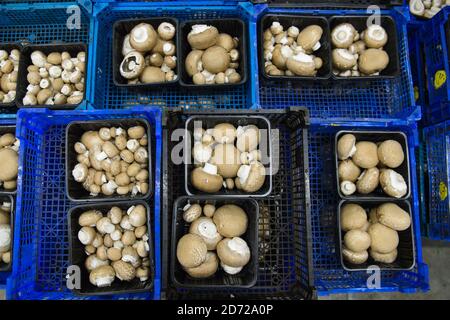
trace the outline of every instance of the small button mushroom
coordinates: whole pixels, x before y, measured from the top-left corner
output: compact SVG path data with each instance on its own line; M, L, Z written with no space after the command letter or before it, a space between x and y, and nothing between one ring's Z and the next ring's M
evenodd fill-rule
M222 240L222 236L217 230L217 228L212 219L207 217L199 217L198 219L194 220L189 229L189 233L193 234L197 234L202 237L207 246L207 250L215 250L218 242Z
M133 163L133 162L135 159L135 155L130 151L126 149L121 151L120 152L120 156L122 160L129 164Z
M136 152L136 151L140 146L140 145L137 139L129 139L127 142L127 146L126 144L127 149L131 151L132 152Z
M347 160L340 161L338 167L338 175L340 180L343 181L347 180L348 181L355 182L358 178L360 176L361 172L360 168L350 159L345 159Z
M144 169L141 169L138 173L135 178L136 178L137 181L144 181L148 180L149 175L148 170Z
M37 100L36 96L31 93L27 93L24 97L22 102L24 106L25 105L35 105L37 104Z
M120 280L125 281L130 281L134 279L136 275L136 271L134 267L129 263L120 260L112 262L112 265L116 273L116 277Z
M157 29L159 37L164 40L170 40L174 38L175 34L176 31L174 26L171 23L167 22L162 22L158 27L158 29Z
M387 53L383 50L379 49L368 49L361 53L358 61L358 65L359 69L362 73L371 75L382 71L388 66L389 62L389 57Z
M332 30L331 35L331 39L334 46L334 47L339 48L348 48L354 41L355 35L356 37L357 32L353 26L354 25L352 25L348 23L344 23L337 26Z
M212 218L216 210L215 206L211 204L205 204L203 208L203 214L207 217Z
M120 187L126 186L129 185L130 181L130 177L125 173L121 172L123 173L118 174L115 178L115 183Z
M35 85L39 85L40 81L41 81L41 77L38 72L29 72L27 75L27 80L30 84Z
M109 262L107 261L101 260L95 255L90 255L86 258L85 262L85 266L88 271L91 271L99 267L109 265Z
M131 127L127 130L128 136L132 139L138 139L142 138L145 134L145 128L142 126L135 126Z
M129 166L128 167L126 173L129 177L134 177L138 174L141 169L141 165L135 162L134 162Z
M86 255L91 255L96 253L97 248L93 247L95 246L90 245L86 245L85 247L85 251Z
M389 253L396 249L398 245L399 241L399 237L397 231L385 226L380 223L376 223L369 226L368 232L371 238L371 249L377 252L385 254Z
M0 68L1 72L8 74L12 72L14 70L14 66L12 61L10 60L5 60L0 63Z
M143 225L147 222L146 210L144 206L142 205L136 205L128 214L130 224L134 227L139 227Z
M103 241L103 245L107 247L107 248L111 248L113 246L113 242L114 242L111 237L111 234L106 234L104 237Z
M117 135L115 138L115 144L118 149L122 151L122 150L126 149L127 140L125 136L123 135Z
M345 180L340 183L340 189L342 193L343 194L347 196L354 194L356 191L356 185L351 181L350 181Z
M60 66L52 66L51 68L50 66L49 72L49 76L52 78L59 78L61 76L62 72L62 70Z
M189 205L189 204L185 206L183 214L183 219L188 223L190 223L194 221L201 216L202 210L201 206L199 204L195 204Z
M110 158L112 158L119 154L119 150L118 149L113 143L109 141L105 141L102 146L102 151Z
M82 102L84 95L84 93L79 91L74 91L67 99L67 104L78 104Z
M149 55L145 58L146 60L146 66L147 66L162 67L160 66L164 63L164 59L163 56L159 53L151 53L153 54Z
M136 241L136 237L134 232L129 230L126 230L123 234L121 238L122 243L126 246L132 246Z
M0 226L0 256L4 253L9 251L11 248L11 239L12 241L11 234L11 226L8 224L3 224L1 225Z
M116 229L114 225L108 217L103 217L97 221L96 224L97 229L100 233L104 234L108 233L109 234L115 231Z
M357 64L357 60L355 57L349 50L345 49L333 49L332 54L332 58L333 66L338 69L342 71L344 71L348 70L352 68Z
M186 234L178 241L177 248L177 258L179 262L183 267L188 268L198 267L200 265L206 260L207 250L207 246L203 239L199 236L195 234Z
M107 249L107 255L108 259L112 261L112 262L121 260L122 256L122 250L118 248L111 247Z
M359 229L352 229L345 233L344 240L345 247L352 251L357 252L365 251L369 248L371 243L371 239L370 235L366 232Z
M379 145L377 151L380 162L384 165L390 168L396 168L400 166L404 160L404 154L403 149L400 143L394 140L386 140Z
M363 171L356 184L357 190L359 193L364 194L368 194L372 192L378 187L380 180L380 174L379 169L375 167L376 168L371 168Z
M149 250L148 243L142 240L136 242L136 252L138 253L139 257L143 258L148 257L149 253Z
M137 268L136 271L136 277L139 278L140 281L143 282L147 281L150 275L150 273L149 268L140 266L142 267Z
M382 169L380 175L380 184L384 192L391 197L400 198L406 195L408 188L403 176L391 169Z
M61 88L60 90L62 94L64 94L66 96L70 96L72 94L73 90L72 86L69 84L64 84Z
M55 105L59 105L66 104L67 100L67 98L64 94L60 93L56 93L54 97L54 101L53 99Z
M120 227L124 229L125 230L134 230L134 228L129 219L129 217L128 215L124 215L120 223Z
M47 62L47 58L45 54L43 52L39 51L33 51L30 57L33 64L34 65L38 67L45 67L45 65Z
M373 48L377 49L381 48L386 45L386 44L388 40L388 36L385 30L382 26L376 24L372 24L365 30L363 39L365 43L368 48Z
M415 15L418 16L423 16L426 8L423 1L421 0L410 0L409 3L410 12Z
M350 250L344 246L342 250L342 254L345 260L353 264L362 264L367 261L368 257L368 253L367 251L355 252Z
M72 175L75 181L80 182L84 182L86 179L88 175L88 169L86 165L81 163L78 163L74 168L72 171Z
M130 263L134 268L138 267L140 265L141 261L140 257L137 252L133 247L129 246L125 246L123 250L122 251L122 257L121 259L122 261Z
M120 172L126 172L130 164L125 161L121 160L120 163Z
M146 163L148 160L148 153L146 149L142 147L139 147L134 154L134 160L139 163Z
M95 175L94 176L94 183L100 186L103 184L107 182L106 177L106 176L103 171L97 171Z
M147 182L139 182L135 185L137 185L138 191L142 194L147 194L148 190L149 190L149 186Z
M142 225L144 226L137 227L134 231L136 238L140 239L141 238L147 233L147 227L146 225Z
M339 139L337 148L338 156L339 160L343 160L347 159L355 154L356 150L356 138L354 135L350 134L345 134Z
M243 190L247 192L256 192L261 189L264 184L265 180L265 167L261 163L257 161L253 161L250 165L242 165L239 169L237 175L240 181L240 185Z
M116 276L115 271L112 267L108 265L104 265L97 268L91 271L89 275L89 280L91 284L100 288L105 287L111 286Z
M62 61L61 54L58 52L51 52L47 57L47 62L52 64L55 65L60 65Z
M117 241L121 239L122 237L122 233L120 229L116 227L116 228L111 234L110 232L110 236L113 241Z
M113 224L119 224L122 218L123 214L122 210L119 207L115 206L108 211L107 216L110 219Z
M114 248L117 248L122 250L124 247L123 243L119 240L117 241L115 241L113 245Z
M195 75L194 73L193 79L193 83L199 85L206 84L206 80L205 76L201 73L196 73Z
M217 45L223 48L228 52L234 48L234 44L233 39L229 34L225 33L220 33L217 38L217 40L216 45Z
M99 258L101 260L108 260L107 252L107 248L103 245L102 245L98 247L96 253L97 258Z
M81 226L88 226L93 227L96 225L97 221L101 219L102 218L102 214L100 211L96 210L89 210L84 212L79 216L78 220L78 224Z
M271 23L270 30L273 35L277 35L283 32L283 27L279 22L275 21Z
M367 215L365 211L361 206L357 204L350 203L342 206L340 216L340 222L342 231L347 231L355 229L361 229L365 224L367 220Z
M78 233L78 238L80 242L84 245L87 245L92 244L96 236L96 232L95 232L94 228L85 226L80 229Z
M229 190L235 189L234 188L234 180L231 178L227 178L224 182L224 187Z
M241 238L237 237L233 237L232 239L226 238L221 241L217 244L217 254L221 261L226 265L233 267L242 267L246 265L249 261L251 255L250 250L245 240Z
M369 253L373 260L378 262L390 264L396 261L398 255L398 251L399 250L395 249L391 252L387 253L380 253L371 249L370 249Z

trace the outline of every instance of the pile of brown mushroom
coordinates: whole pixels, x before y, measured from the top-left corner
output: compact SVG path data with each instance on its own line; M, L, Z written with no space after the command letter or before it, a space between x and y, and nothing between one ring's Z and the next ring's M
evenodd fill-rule
M396 204L387 202L371 209L368 216L364 208L357 204L345 204L341 209L340 224L341 222L341 229L344 233L342 254L345 260L354 264L361 264L367 261L369 256L368 249L373 260L382 263L393 263L397 258L398 253L397 249L399 242L398 231L403 231L409 228L411 224L411 219L409 213Z
M85 77L86 55L84 51L78 52L76 56L72 57L69 52L53 52L47 55L38 50L31 53L31 58L32 64L27 67L27 80L29 84L27 87L27 92L22 101L23 105L51 105L78 104L82 102L85 89Z
M248 219L247 215L243 209L237 205L229 204L224 205L218 208L211 204L206 204L202 207L199 203L185 205L184 209L183 218L187 223L191 223L188 234L185 235L178 241L176 254L179 262L187 273L194 278L207 278L215 274L218 270L219 264L226 273L233 275L239 273L242 269L250 260L251 254L250 249L245 240L240 237L246 233L248 223Z
M177 76L175 70L177 62L176 51L176 46L174 39L176 32L175 26L168 22L161 22L156 31L151 24L145 23L140 23L133 28L130 33L126 35L123 41L122 54L124 57L119 67L120 73L123 78L127 79L129 84L144 83L159 83L176 80Z
M389 65L389 56L383 49L389 39L386 31L382 26L375 24L370 25L367 29L359 33L351 23L342 23L334 28L331 34L331 38L333 46L332 54L333 74L343 77L372 76L378 75Z
M12 238L11 236L13 231L11 228L11 218L10 214L11 212L11 202L3 202L0 208L0 264L4 263L8 265L11 261L11 250Z
M19 140L11 133L7 133L0 136L0 187L2 187L6 190L12 190L16 189L17 185L18 165L18 152L20 144Z
M148 168L149 160L147 148L148 143L146 131L143 126L133 126L126 130L120 127L102 128L98 131L87 131L81 137L80 141L75 143L74 148L77 155L78 164L76 164L72 171L72 175L75 181L79 182L92 196L96 196L101 193L107 196L115 194L124 195L131 193L131 197L140 194L147 194L149 186L149 175Z
M79 216L78 223L81 227L78 233L78 239L85 247L85 251L87 258L84 265L89 272L89 279L92 284L98 287L106 287L111 285L116 278L122 281L130 281L138 277L142 281L147 281L150 273L149 270L150 265L147 223L147 215L146 208L140 204L135 206L131 206L125 211L115 206L110 209L105 216L101 211L95 210L89 210L84 212Z
M409 5L410 11L413 15L430 19L434 16L443 8L450 5L450 0L409 0Z
M357 192L362 195L366 195L375 191L380 184L385 194L392 197L401 198L407 194L408 188L403 176L392 169L399 168L404 161L405 157L401 144L394 140L386 140L378 144L368 141L356 141L356 137L352 134L345 134L338 140L337 151L339 160L338 173L340 184L340 189L343 195L351 195Z
M1 80L0 89L0 103L10 103L14 101L16 96L16 92L18 72L18 68L20 56L20 52L16 49L12 49L9 53L5 50L0 50L0 74Z
M214 193L219 191L223 188L230 190L236 189L251 193L256 192L264 185L265 179L265 168L261 162L261 151L258 149L260 140L260 130L254 125L240 126L236 129L231 123L219 123L214 128L205 130L201 127L194 128L194 145L192 150L192 154L196 168L191 172L190 179L193 186L198 190L209 193Z
M273 22L269 28L265 30L263 48L264 48L265 70L266 74L274 76L315 76L318 70L323 66L323 62L321 58L312 54L321 48L321 40L323 33L323 29L317 25L311 25L305 28L301 32L297 26L291 26L285 31L282 25L278 22Z
M239 83L241 80L241 76L236 69L239 67L240 55L241 55L238 49L239 39L226 33L219 33L218 29L214 26L202 25L193 25L191 30L187 36L187 40L192 50L187 56L185 62L185 69L187 73L192 79L193 83L198 85L213 84Z

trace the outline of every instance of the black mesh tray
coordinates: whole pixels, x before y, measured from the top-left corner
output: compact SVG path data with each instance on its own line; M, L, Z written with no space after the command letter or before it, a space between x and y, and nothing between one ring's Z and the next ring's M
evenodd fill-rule
M316 298L313 279L309 182L308 173L308 132L309 118L306 108L291 108L280 110L217 110L213 115L260 115L268 118L276 138L280 138L280 147L274 151L275 159L279 164L279 170L273 177L273 189L269 196L257 199L259 206L259 248L258 277L256 283L252 288L214 289L178 289L170 279L169 268L171 261L169 252L171 247L172 210L175 200L180 196L186 195L184 187L184 164L171 161L170 154L180 146L180 141L171 137L174 130L184 129L186 120L191 116L202 116L209 113L202 111L184 111L180 109L171 109L166 112L165 127L163 133L163 175L163 226L163 265L163 288L169 299L292 299L311 299Z

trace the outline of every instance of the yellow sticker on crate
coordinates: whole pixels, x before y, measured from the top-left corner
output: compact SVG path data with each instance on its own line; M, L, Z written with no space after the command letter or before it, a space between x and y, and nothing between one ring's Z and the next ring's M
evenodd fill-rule
M434 82L434 86L436 90L442 87L445 83L447 79L446 73L445 70L439 70L435 73Z
M439 187L439 192L441 201L443 201L447 198L448 194L448 189L445 183L444 182L440 182Z
M414 86L414 98L416 102L418 100L420 96L419 89L417 86Z

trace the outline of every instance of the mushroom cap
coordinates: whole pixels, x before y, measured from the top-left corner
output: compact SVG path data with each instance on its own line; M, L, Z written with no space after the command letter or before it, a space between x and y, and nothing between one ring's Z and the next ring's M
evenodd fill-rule
M88 271L91 271L101 266L109 265L109 263L107 260L103 260L99 259L96 255L90 255L86 258L85 262L85 266Z
M388 66L389 62L389 56L384 50L371 48L366 50L361 53L359 57L358 64L359 70L363 73L370 75L379 72L383 70Z
M390 196L397 198L400 198L406 195L408 188L403 176L391 169L382 169L380 175L380 184L384 192Z
M17 152L12 149L8 148L2 148L4 149L0 149L0 181L7 181L12 180L16 178L18 173L18 156Z
M112 262L112 266L116 274L116 276L119 280L126 281L130 281L134 279L136 275L136 270L130 263L120 260Z
M213 26L201 25L192 25L192 31L188 34L187 38L188 42L193 49L202 49L200 50L206 49L216 44L218 37L219 33L217 28Z
M349 181L354 182L357 180L361 173L361 171L359 167L355 165L355 163L350 159L345 159L347 160L340 161L338 167L338 175L340 180L343 181Z
M111 266L107 265L103 265L98 267L91 271L89 275L89 279L90 283L98 287L106 287L111 285L111 284L114 280L116 275L114 270Z
M190 223L194 221L200 217L202 212L202 209L200 205L198 204L191 204L188 209L185 210L183 214L183 218L186 222Z
M95 226L98 220L100 220L103 216L101 212L97 210L89 210L84 212L79 216L78 221L79 225L82 226Z
M372 249L369 250L371 258L374 260L378 262L385 263L394 263L397 258L398 254L398 250L396 249L393 250L393 251L386 253L381 253L376 251Z
M340 215L340 219L341 229L344 231L349 231L354 229L358 229L362 228L365 224L367 220L367 215L365 210L358 204L349 203L342 206Z
M370 209L369 214L369 220L370 224L373 224L378 223L377 212L377 207L374 207Z
M292 49L290 49L290 47L285 46L277 45L272 52L272 58L271 60L274 66L275 66L281 70L285 70L286 68L287 59L293 54ZM283 49L283 48L287 48L288 49Z
M218 192L222 188L223 184L223 179L221 175L215 174L210 174L204 171L203 168L198 167L191 171L191 182L194 187L199 190L205 192L209 193L213 193Z
M356 191L356 186L353 182L346 180L345 180L340 183L340 189L342 193L343 194L347 196L354 194Z
M352 158L353 162L358 166L362 168L367 169L372 168L377 166L379 161L378 156L377 150L377 146L375 143L367 141L361 141L356 143L356 151Z
M226 238L219 242L217 246L217 254L222 262L226 265L232 267L242 267L246 265L249 261L251 256L250 249L245 241L241 238L237 237L233 237L232 239Z
M185 68L188 75L192 77L202 71L202 68L199 67L202 65L201 59L204 52L205 51L199 50L192 50L187 56L185 62Z
M346 159L353 156L356 151L356 137L352 134L345 134L338 140L337 147L338 158L341 160L345 160Z
M230 63L230 56L224 48L220 46L215 45L205 50L203 54L201 59L204 69L214 74L226 71Z
M214 214L216 210L216 207L214 205L210 204L205 204L203 208L203 214L207 217L213 217Z
M132 51L125 56L120 65L119 69L120 73L124 78L129 79L133 79L137 78L141 74L145 67L145 61L144 57L141 53L136 51Z
M1 209L0 210L0 225L3 224L9 224L10 222L10 217L9 213Z
M331 39L334 46L334 47L339 48L347 48L353 43L355 36L357 32L353 26L354 25L352 25L348 23L342 23L334 28L331 33Z
M218 174L225 178L233 178L237 176L237 173L241 164L240 161L240 153L238 149L232 144L219 144L215 146L211 162L212 163L217 166Z
M207 252L205 261L203 263L196 267L190 268L184 268L184 269L191 277L196 278L207 278L215 274L218 268L219 262L217 255L213 252Z
M332 54L332 58L333 66L338 69L344 71L348 70L352 68L357 64L357 60L356 58L349 50L345 49L333 49Z
M371 241L370 235L366 232L359 229L352 229L354 230L350 230L345 234L344 239L344 243L346 247L347 248L352 251L357 252L365 251L370 247Z
M222 236L231 238L234 237L238 237L242 235L246 232L248 224L248 219L247 215L244 210L240 207L236 205L232 204L228 204L217 208L214 214L213 219L218 231Z
M156 43L158 36L152 25L145 23L140 23L133 28L130 33L130 43L133 48L139 51L148 51L152 50Z
M399 237L397 231L394 230L380 223L376 223L369 226L368 232L371 237L371 249L380 253L388 253L392 251L397 248L399 241Z
M411 226L411 221L410 214L394 203L384 203L378 207L376 212L378 221L384 225L398 231L402 231L407 229Z
M311 51L321 39L323 33L323 29L320 26L316 25L310 25L302 30L299 34L297 38L297 44L302 47L305 51Z
M161 69L161 68L150 66L146 66L140 75L140 81L143 83L154 83L165 82L166 78L165 79L165 74Z
M147 221L147 216L146 209L144 205L139 204L134 207L128 215L130 224L134 227L139 227L145 225Z
M240 181L240 185L243 191L248 192L257 192L264 185L266 176L265 171L265 167L258 161L252 161L249 165L245 165L240 168L238 172L239 179ZM245 179L245 173L241 175L240 172L243 167L248 168L249 166L248 175ZM243 170L246 171L248 170Z
M207 246L207 250L215 250L218 242L222 240L222 236L218 233L217 228L212 219L207 217L200 217L191 224L189 231L189 233L196 234L202 237Z
M315 76L317 72L316 71L316 64L313 57L304 53L300 52L288 58L286 62L287 69L296 75L301 76Z
M4 225L0 225L0 255L6 252L10 251L11 247L11 226L8 224L2 224Z
M233 39L230 34L224 33L220 33L218 36L216 44L217 45L222 47L228 52L234 48L234 44Z
M242 128L243 132L238 127L237 133L237 137L236 146L239 151L244 152L250 152L257 149L259 142L259 137L260 133L258 127L254 125L249 125Z
M396 168L400 166L403 162L405 157L402 146L398 141L392 140L387 140L383 142L378 146L378 157L380 162L384 165L391 168Z
M205 261L207 252L207 246L203 239L199 235L190 233L185 235L178 241L177 248L177 258L179 262L183 267L190 268L197 267Z
M98 131L86 131L81 137L81 142L86 148L90 150L95 145L103 145L104 142L99 135Z
M359 252L354 252L350 250L344 246L342 249L342 254L345 260L351 263L356 264L362 264L367 261L368 257L368 253L367 250Z
M357 190L359 193L364 194L368 194L372 192L378 187L380 180L380 176L379 169L375 167L363 171L356 184Z
M423 16L425 12L426 9L424 4L422 0L410 0L409 3L410 12L417 16Z
M174 26L171 23L167 22L163 22L158 26L157 30L159 37L164 40L170 40L175 36L176 30Z
M213 134L214 140L218 143L225 143L230 144L234 143L237 133L236 134L236 129L232 124L226 123L220 123L215 126L213 130Z
M372 48L377 48L375 49L381 48L386 44L388 40L388 36L384 28L383 27L379 25L374 24L370 26L365 30L364 34L363 39L367 47Z

